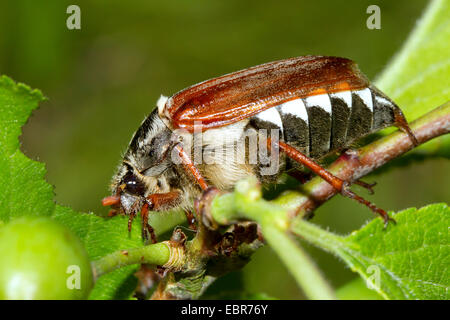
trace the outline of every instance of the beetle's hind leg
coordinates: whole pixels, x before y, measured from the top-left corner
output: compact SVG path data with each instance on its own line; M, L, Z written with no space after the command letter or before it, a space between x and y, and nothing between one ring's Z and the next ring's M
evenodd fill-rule
M307 182L312 179L313 176L311 172L302 172L298 170L293 170L286 173L288 174L288 175L294 178L303 184ZM370 183L365 182L359 179L353 182L353 184L356 184L366 189L367 189L370 194L374 194L374 192L373 187L377 184L376 182Z
M313 160L291 146L281 141L272 141L268 138L268 148L277 147L290 158L309 168L313 172L318 175L330 184L344 196L355 200L366 206L374 212L383 218L385 225L387 225L389 221L395 222L385 211L369 201L357 195L349 189L350 183L337 177L323 168Z
M353 199L366 206L370 209L375 213L380 215L383 219L385 226L386 227L390 220L391 221L392 221L395 225L396 221L388 215L386 211L380 208L379 208L374 204L360 196L359 196L350 190L350 184L346 181L344 181L342 187L341 191L340 189L341 194L351 199Z
M353 184L356 184L368 190L369 194L373 195L374 193L373 187L376 186L377 183L376 182L370 183L365 182L359 179L354 181L353 180Z

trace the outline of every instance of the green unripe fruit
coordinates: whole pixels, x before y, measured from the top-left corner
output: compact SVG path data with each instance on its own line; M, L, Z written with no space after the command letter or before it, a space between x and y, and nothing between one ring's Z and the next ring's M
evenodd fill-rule
M0 299L86 299L93 285L93 278L90 263L86 252L79 239L66 228L47 218L21 218L0 227Z

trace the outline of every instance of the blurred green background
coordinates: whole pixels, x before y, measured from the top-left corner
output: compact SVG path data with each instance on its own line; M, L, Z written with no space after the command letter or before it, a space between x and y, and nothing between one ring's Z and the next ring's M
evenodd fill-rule
M47 163L47 180L55 186L56 199L59 203L72 206L76 210L104 215L107 209L100 206L100 199L107 194L109 181L132 134L146 115L153 109L160 94L170 95L187 86L206 79L254 65L283 58L311 54L344 56L357 61L363 71L372 79L384 68L391 57L400 47L428 2L424 0L369 1L361 0L224 1L206 0L174 1L47 1L1 0L0 5L0 72L43 91L48 98L34 114L24 129L23 150L30 157ZM450 194L448 186L450 167L448 161L435 159L388 171L365 180L378 182L375 195L367 197L383 208L394 210L448 200ZM262 292L278 298L302 298L302 293L270 248L260 249L245 269L220 279L208 290L211 298L226 290L239 290L243 285L248 292ZM336 197L316 212L314 222L341 233L351 232L373 217L372 212L350 200ZM313 248L308 248L334 287L338 288L357 276L333 257ZM75 3L81 7L81 30L67 30L66 25L66 7ZM381 30L366 29L366 7L375 3L381 7Z

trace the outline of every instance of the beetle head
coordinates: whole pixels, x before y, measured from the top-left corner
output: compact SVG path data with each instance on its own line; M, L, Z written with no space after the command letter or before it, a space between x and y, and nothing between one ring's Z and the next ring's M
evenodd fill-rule
M134 214L139 211L146 201L146 198L151 194L168 192L169 188L164 173L171 167L170 156L170 151L173 144L171 140L171 132L161 120L156 109L146 118L134 135L120 165L116 174L113 178L111 188L112 196L104 199L103 204L107 206L111 205L127 214Z

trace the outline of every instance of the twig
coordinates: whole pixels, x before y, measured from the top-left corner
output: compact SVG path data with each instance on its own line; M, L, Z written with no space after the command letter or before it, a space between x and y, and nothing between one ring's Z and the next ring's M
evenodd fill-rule
M92 262L92 268L95 279L106 273L110 272L116 269L127 265L140 264L148 264L160 266L166 265L172 267L175 265L177 260L181 260L179 246L175 245L174 247L170 241L166 241L142 247L129 249L130 250L120 250L103 257L100 259Z
M309 298L313 299L330 300L336 298L333 291L316 266L306 253L289 235L289 225L290 219L286 210L261 198L261 191L256 179L249 179L238 182L235 188L235 192L229 195L222 197L216 197L217 201L213 201L211 213L213 218L220 224L227 224L244 219L250 219L256 221L260 227L265 240L279 256Z

